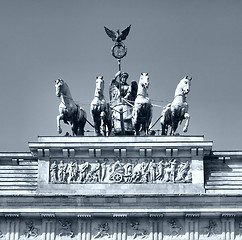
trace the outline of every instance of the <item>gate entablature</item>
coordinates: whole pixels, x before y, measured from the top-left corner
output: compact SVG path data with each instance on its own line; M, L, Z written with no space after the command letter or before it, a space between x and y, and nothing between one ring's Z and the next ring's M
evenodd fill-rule
M39 137L38 142L29 142L30 151L38 158L39 164L39 173L38 192L43 193L53 192L53 188L59 194L93 194L95 188L95 194L155 194L159 193L166 194L175 194L204 193L204 182L203 159L205 154L209 154L212 149L212 141L204 141L203 136L185 136L169 137L153 136L145 137L124 136L122 137L61 137Z

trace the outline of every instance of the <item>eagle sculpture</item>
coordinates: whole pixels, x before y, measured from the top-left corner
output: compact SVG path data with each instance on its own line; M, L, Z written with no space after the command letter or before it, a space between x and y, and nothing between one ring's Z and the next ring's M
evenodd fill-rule
M120 30L118 30L115 32L111 30L104 26L105 31L110 38L115 42L119 43L126 39L126 38L129 33L131 26L130 24L127 28L125 28L120 34Z

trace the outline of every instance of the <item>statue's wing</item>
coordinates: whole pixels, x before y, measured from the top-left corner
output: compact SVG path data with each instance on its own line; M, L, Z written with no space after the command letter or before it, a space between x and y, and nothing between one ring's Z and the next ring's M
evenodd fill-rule
M113 31L104 26L105 31L108 36L114 41L116 41L116 33Z
M121 40L125 40L129 33L131 26L130 24L128 27L121 32L120 37Z
M133 98L129 100L134 101L137 95L138 87L138 85L136 81L134 79L131 83L131 87L130 85L131 89L131 98Z

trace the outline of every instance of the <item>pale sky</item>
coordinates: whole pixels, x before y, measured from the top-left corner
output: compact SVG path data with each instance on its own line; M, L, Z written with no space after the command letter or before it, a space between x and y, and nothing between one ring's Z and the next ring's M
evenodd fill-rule
M88 113L88 120L93 121L89 113L90 103L94 96L96 76L103 75L105 82L106 100L108 100L108 84L118 69L117 60L112 57L111 50L113 44L104 31L104 26L114 30L118 29L122 30L132 24L130 33L125 42L128 52L127 56L122 60L122 70L129 73L129 81L138 80L141 72L148 72L150 77L149 95L153 104L161 106L154 108L153 123L160 116L163 106L172 101L176 85L186 75L193 77L191 89L187 99L189 106L189 113L191 117L189 130L185 135L204 135L205 140L213 140L213 150L242 150L242 128L241 124L242 114L241 99L242 77L242 0L205 0L201 1L189 0L121 0L13 0L0 0L0 79L1 83L0 106L0 151L28 151L28 141L36 141L38 136L57 136L56 125L56 117L58 113L59 100L55 95L54 80L61 78L67 82L74 98ZM181 125L177 131L183 135ZM159 122L153 129L160 129ZM65 126L63 131L69 131L69 127ZM86 130L92 129L87 123Z

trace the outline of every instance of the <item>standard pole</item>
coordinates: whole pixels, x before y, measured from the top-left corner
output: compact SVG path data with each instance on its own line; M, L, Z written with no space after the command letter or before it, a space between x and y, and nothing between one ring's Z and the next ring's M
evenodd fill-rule
M124 123L123 116L123 107L121 107L119 111L120 113L120 121L121 131L121 135L125 135ZM119 95L120 101L121 106L122 104L121 89L121 74L119 76L119 87L120 97ZM120 73L121 73L121 59L118 59L118 66Z

